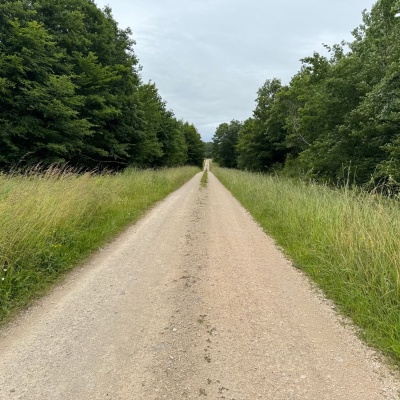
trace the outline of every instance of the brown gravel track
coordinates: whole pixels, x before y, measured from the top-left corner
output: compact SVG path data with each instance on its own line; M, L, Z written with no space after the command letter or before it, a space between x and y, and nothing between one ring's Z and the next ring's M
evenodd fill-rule
M283 256L247 213L210 172L207 189L200 189L200 174L159 204L141 220L95 256L83 267L69 275L62 284L0 332L0 399L41 400L171 400L200 398L239 400L271 399L360 400L398 399L400 376L383 365L378 355L359 342L351 327L346 326L330 305Z

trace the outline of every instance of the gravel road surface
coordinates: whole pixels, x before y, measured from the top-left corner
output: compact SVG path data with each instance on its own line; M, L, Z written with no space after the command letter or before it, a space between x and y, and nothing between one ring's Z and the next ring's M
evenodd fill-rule
M210 172L207 189L200 189L200 174L159 204L140 221L92 258L86 265L70 274L63 283L0 332L0 400L157 400L200 399L254 400L259 399L365 400L398 399L399 376L381 363L378 355L360 342L351 328L338 317L329 302L323 299L300 272L293 268L247 213Z

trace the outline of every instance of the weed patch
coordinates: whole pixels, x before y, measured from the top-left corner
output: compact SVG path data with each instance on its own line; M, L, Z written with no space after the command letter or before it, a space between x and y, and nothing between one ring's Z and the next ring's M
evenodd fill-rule
M208 180L208 171L205 169L202 175L201 182L201 187L204 188L207 186Z

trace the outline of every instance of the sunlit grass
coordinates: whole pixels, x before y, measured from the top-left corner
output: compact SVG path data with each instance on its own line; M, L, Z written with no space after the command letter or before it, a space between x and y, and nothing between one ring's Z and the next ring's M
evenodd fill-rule
M42 292L64 272L70 269L96 249L117 234L126 225L136 220L152 205L183 184L198 172L198 168L187 167L174 169L137 171L132 169L120 174L76 174L70 171L53 169L44 174L8 175L0 175L0 321L14 310L26 304Z
M400 361L400 205L398 201L366 193L360 190L334 189L318 185L264 175L213 167L213 171L221 181L238 199L293 260L296 266L309 274L330 298L334 300L344 314L350 316L355 323L362 328L362 334L368 342L380 348Z

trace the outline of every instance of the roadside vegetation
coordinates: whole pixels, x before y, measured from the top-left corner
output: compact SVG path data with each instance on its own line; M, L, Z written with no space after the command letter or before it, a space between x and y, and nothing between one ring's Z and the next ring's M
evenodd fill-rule
M140 63L134 51L134 40L130 29L121 29L114 18L110 7L99 8L93 0L1 0L0 8L0 170L5 171L30 168L38 164L45 166L64 164L86 169L121 170L131 166L143 168L175 167L187 164L201 167L205 149L199 133L193 124L177 118L160 94L154 82L142 82Z
M208 171L205 169L203 172L201 180L201 187L204 188L207 186L208 180Z
M302 177L307 176L324 183L345 185L347 181L368 188L373 188L378 184L390 185L392 190L400 190L400 101L400 40L400 3L394 0L377 0L369 12L363 11L363 23L354 29L352 42L326 46L325 54L314 53L303 58L301 68L286 85L277 78L267 79L257 92L256 104L251 116L244 121L233 120L219 125L213 138L212 157L220 166L258 172L279 172L290 177Z
M187 181L199 171L195 166L160 170L142 170L129 169L117 174L77 174L73 171L51 168L44 174L37 174L33 171L22 175L0 175L0 322L5 320L13 311L26 305L49 287L62 274L76 265L91 253L111 239L126 226L136 220L156 202L160 200Z
M361 329L360 333L368 343L379 348L399 362L400 358L400 206L397 200L356 189L343 188L337 189L312 183L260 174L221 168L214 166L212 171L284 250L298 268L306 272L323 290L328 297L333 299L343 314L350 317Z

